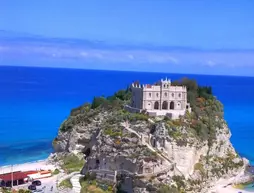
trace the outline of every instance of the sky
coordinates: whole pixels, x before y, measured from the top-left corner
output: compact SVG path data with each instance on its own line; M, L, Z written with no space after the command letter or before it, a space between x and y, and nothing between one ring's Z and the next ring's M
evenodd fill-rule
M92 0L78 0L72 1L64 0L45 0L41 1L27 0L0 0L0 65L25 65L58 67L108 69L143 71L164 71L186 73L223 74L254 76L254 0L222 0L218 1L210 0Z

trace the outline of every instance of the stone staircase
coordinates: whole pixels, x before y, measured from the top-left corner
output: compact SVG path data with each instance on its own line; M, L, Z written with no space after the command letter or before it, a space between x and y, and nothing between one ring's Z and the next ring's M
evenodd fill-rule
M79 181L82 176L83 178L83 175L79 174L75 174L77 175L72 176L70 180L73 187L73 189L72 187L73 193L80 193L81 192L81 188L80 181Z
M128 131L137 135L141 141L141 143L149 148L152 152L156 152L158 156L164 160L169 163L169 166L166 168L156 173L162 173L169 170L172 166L173 166L175 170L183 176L185 175L180 171L182 170L179 170L175 163L170 159L169 159L167 155L166 155L162 152L160 152L151 145L144 140L144 137L141 133L141 135L134 130L129 127L129 124L127 120L126 122L122 123L122 127L123 125ZM149 121L155 123L151 120L149 120ZM189 175L189 176L191 179L193 178ZM139 176L143 175L145 174L142 174Z

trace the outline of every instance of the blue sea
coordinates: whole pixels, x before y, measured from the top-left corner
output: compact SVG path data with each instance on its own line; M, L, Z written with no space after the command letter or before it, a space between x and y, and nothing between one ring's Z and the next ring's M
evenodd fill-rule
M28 162L46 158L53 150L51 145L53 138L57 135L58 129L62 121L68 117L71 109L93 99L94 96L107 96L112 94L119 89L125 89L132 81L139 80L144 83L152 83L162 78L167 77L174 80L184 77L196 79L202 85L212 85L214 93L217 97L224 104L225 112L225 118L231 130L232 134L231 140L237 152L254 163L254 81L254 77L215 76L161 73L129 72L105 71L66 69L42 68L18 67L0 67L0 165L7 165Z

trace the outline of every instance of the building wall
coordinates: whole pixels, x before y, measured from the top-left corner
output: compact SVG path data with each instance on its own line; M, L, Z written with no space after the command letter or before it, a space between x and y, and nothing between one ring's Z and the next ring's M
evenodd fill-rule
M124 157L120 156L113 157L109 157L105 156L106 157L101 156L98 158L89 158L87 161L86 166L86 170L84 170L84 172L88 170L95 170L93 169L99 170L97 169L104 170L108 170L112 171L119 170L126 170L133 173L139 173L141 169L134 163L128 160Z
M142 109L143 107L143 92L142 88L138 87L132 87L132 97L131 106L135 108Z
M133 85L132 92L132 102L131 106L135 108L145 109L149 111L150 110L184 110L186 109L187 101L187 91L186 87L178 86L171 86L171 82L168 80L162 80L156 85Z

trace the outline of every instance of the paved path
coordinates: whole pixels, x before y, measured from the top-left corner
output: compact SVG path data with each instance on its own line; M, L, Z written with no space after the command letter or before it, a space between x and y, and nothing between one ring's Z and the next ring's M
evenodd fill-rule
M127 121L124 123L122 123L122 126L124 126L126 130L127 130L132 133L136 134L141 140L142 145L148 146L146 147L152 151L152 152L156 152L160 158L161 157L164 161L165 159L168 163L172 164L172 161L166 157L166 156L159 152L153 147L142 139L145 138L141 136L143 135L141 135L134 130L129 127L129 123Z
M69 179L67 178L71 178L75 175L77 175L81 173L79 172L73 172L67 175L65 174L58 175L57 182L58 186L63 180Z
M74 175L73 178L72 176L70 180L73 187L74 188L72 188L74 193L80 193L81 191L80 178L84 175L78 174Z

